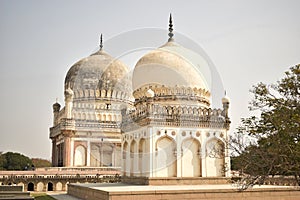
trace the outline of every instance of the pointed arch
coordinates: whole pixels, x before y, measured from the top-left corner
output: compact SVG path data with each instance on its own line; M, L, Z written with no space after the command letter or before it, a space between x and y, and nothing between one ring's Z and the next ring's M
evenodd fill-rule
M182 176L185 177L200 177L202 173L201 172L201 146L200 142L196 138L190 137L185 139L184 139L181 145L182 155L182 160L181 158L182 166Z
M213 137L207 141L205 147L205 158L206 162L207 176L214 177L224 177L225 175L224 167L225 163L225 146L224 142L220 139L216 137Z
M47 191L54 191L53 184L52 182L48 182L47 187Z
M177 175L177 169L176 148L176 143L173 138L172 138L168 136L162 136L157 140L155 145L156 157L155 168L157 177L176 177Z
M34 191L34 183L30 182L29 182L27 186L27 191Z
M74 166L86 166L86 148L84 146L80 145L78 145L75 149L74 164Z
M132 140L130 146L130 176L135 176L137 173L138 157L137 142L134 140Z
M101 146L101 158L102 156L101 162L101 166L107 167L108 166L112 166L112 162L113 146L111 144L107 143L103 143Z
M148 163L148 158L147 158L149 154L148 153L147 149L146 148L146 140L143 138L142 137L139 141L139 146L138 151L139 155L138 168L140 175L143 176L145 172L148 172L149 170L148 164L147 161Z
M129 152L128 143L129 142L125 141L122 146L122 157L123 161L122 166L123 175L125 176L128 175L129 171L129 162L128 164L129 160L128 162L129 158L128 156Z

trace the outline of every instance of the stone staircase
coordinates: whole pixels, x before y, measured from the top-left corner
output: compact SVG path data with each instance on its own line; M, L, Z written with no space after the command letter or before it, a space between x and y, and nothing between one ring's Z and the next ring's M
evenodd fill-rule
M30 192L23 192L23 187L21 186L17 186L3 185L1 186L0 187L0 200L33 200L34 198L30 196Z

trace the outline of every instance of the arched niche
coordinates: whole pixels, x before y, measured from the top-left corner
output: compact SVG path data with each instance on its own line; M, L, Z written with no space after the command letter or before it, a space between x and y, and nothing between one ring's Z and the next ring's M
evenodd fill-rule
M76 147L75 151L74 162L74 166L85 166L86 164L86 151L85 147L84 147L81 145L80 145Z
M171 137L167 136L163 136L156 141L155 150L156 151L155 156L155 164L156 176L159 177L176 177L177 175L176 151L176 143Z
M201 175L201 147L200 143L197 139L193 138L188 138L183 141L181 146L182 152L182 160L181 158L182 166L182 176L185 177L200 177Z
M215 137L213 138L212 138L206 142L205 151L206 168L207 172L206 173L208 177L224 177L225 175L224 167L225 165L225 145L223 141Z

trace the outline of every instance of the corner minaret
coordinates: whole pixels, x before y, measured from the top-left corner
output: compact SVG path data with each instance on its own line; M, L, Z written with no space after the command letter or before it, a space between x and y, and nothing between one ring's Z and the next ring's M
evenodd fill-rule
M226 89L225 91L225 95L222 99L223 108L225 113L223 114L225 114L225 118L228 119L228 113L230 101L229 97L226 95Z
M53 116L54 114L53 121L53 126L56 126L58 122L59 111L60 111L61 106L57 101L56 99L56 103L53 104Z

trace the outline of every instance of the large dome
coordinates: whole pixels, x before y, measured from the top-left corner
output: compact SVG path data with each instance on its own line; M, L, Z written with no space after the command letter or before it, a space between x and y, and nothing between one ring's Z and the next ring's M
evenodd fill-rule
M133 75L133 89L134 91L144 86L151 85L163 85L169 87L186 87L203 89L210 92L210 84L211 76L209 66L207 61L200 55L188 49L181 46L172 40L161 47L148 53L141 58L137 63L134 70Z
M96 90L100 91L102 90L126 93L126 96L131 96L131 84L129 70L127 66L120 61L112 57L101 49L95 53L79 61L72 66L69 70L66 76L65 81L65 92L69 89L75 91Z

